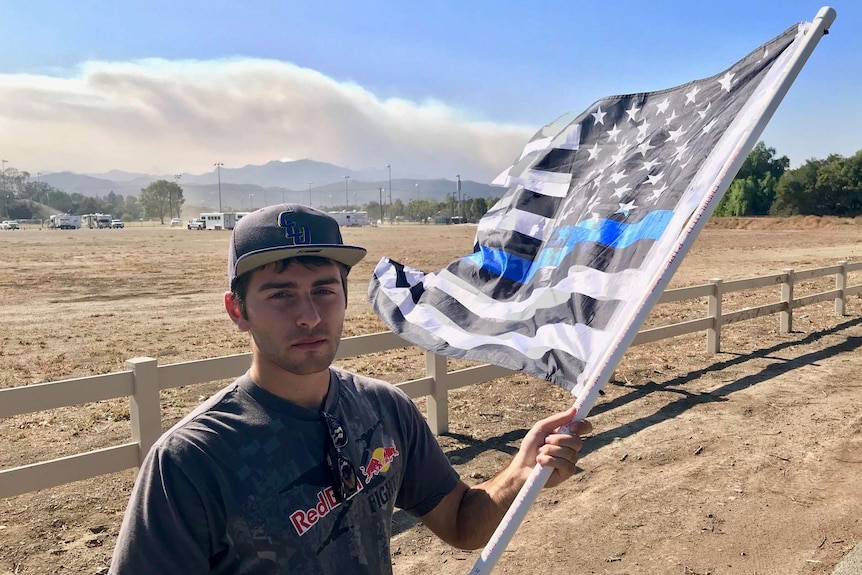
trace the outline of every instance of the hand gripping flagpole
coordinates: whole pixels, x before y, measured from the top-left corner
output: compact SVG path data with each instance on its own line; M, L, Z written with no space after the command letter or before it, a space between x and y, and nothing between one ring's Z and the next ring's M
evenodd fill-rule
M616 344L610 348L600 363L601 367L596 376L586 383L585 389L575 402L577 413L573 423L585 419L599 395L599 391L609 379L621 358L634 339L640 326L648 315L701 230L775 111L822 36L826 33L837 15L833 8L825 6L818 11L808 35L799 45L783 76L771 86L772 93L762 112L751 125L742 127L733 151L712 184L710 190L681 232L674 251L657 274L657 278ZM554 469L537 464L478 558L468 575L482 575L491 573ZM734 131L731 125L727 133Z

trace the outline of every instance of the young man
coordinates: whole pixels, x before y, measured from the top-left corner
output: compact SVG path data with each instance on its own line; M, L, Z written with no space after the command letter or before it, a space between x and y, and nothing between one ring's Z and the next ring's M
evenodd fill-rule
M394 386L330 366L340 341L346 308L348 271L367 253L362 247L344 245L337 222L325 213L300 205L269 206L242 218L230 239L228 270L230 290L224 297L225 309L237 328L251 335L252 365L246 374L202 404L159 439L142 466L123 521L110 570L112 574L378 574L391 572L389 544L394 506L413 514L444 541L465 549L484 545L537 462L554 468L549 487L571 476L589 423L581 422L571 435L554 431L574 418L573 409L540 421L529 431L513 461L493 479L471 488L459 479L414 403Z

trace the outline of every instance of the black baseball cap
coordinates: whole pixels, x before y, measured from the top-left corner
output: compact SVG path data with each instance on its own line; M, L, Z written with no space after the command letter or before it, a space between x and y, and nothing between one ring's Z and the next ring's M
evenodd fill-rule
M244 216L237 222L231 235L228 258L228 273L229 287L233 289L236 278L254 269L283 259L301 256L315 256L328 258L341 263L350 268L361 260L368 253L366 249L358 246L344 245L338 222L325 212L303 205L284 204L264 207Z

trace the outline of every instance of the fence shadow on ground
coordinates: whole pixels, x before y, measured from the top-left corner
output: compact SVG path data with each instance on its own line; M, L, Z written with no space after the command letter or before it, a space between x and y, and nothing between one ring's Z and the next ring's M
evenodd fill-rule
M730 359L714 363L702 369L695 370L662 383L648 382L644 385L616 384L633 389L629 393L597 406L591 411L591 415L597 415L629 403L657 391L675 392L683 396L679 399L665 405L654 413L591 437L584 450L584 454L594 451L620 438L628 437L654 424L668 420L697 405L725 400L729 394L743 390L796 369L839 354L849 352L862 347L862 337L848 336L844 342L788 360L770 356L789 347L809 345L828 335L833 335L849 328L862 324L862 317L847 321L825 330L814 332L799 340L788 341L747 354L737 354ZM744 376L712 391L693 394L677 387L697 379L708 373L716 372L754 359L769 359L785 362L768 365L756 373ZM732 355L726 352L719 352L723 355Z
M590 415L597 415L625 405L658 391L679 393L682 397L663 406L653 413L615 428L595 434L589 438L581 454L586 455L611 443L617 439L631 436L651 426L673 418L697 405L728 400L727 396L807 365L844 353L862 348L862 337L848 336L844 342L788 360L771 356L789 347L809 345L825 337L862 324L862 316L829 328L811 333L799 340L787 341L746 354L719 353L733 357L660 383L651 381L637 386L619 382L614 384L633 390L626 394L598 405L590 411ZM497 450L513 456L517 448L509 444L523 438L528 429L516 429L485 440L479 440L467 435L452 433L442 434L454 438L466 446L446 452L453 464L460 464L488 451ZM693 393L677 388L705 375L747 362L755 359L770 359L784 362L769 365L757 372L740 378L709 392ZM393 536L417 525L419 521L403 511L397 510L393 517L392 528Z

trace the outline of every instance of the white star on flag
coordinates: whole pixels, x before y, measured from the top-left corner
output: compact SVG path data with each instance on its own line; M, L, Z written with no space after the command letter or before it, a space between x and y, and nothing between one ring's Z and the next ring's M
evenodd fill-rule
M596 125L597 124L603 124L603 119L606 114L606 113L601 111L601 106L599 106L596 112L592 114L595 120Z

